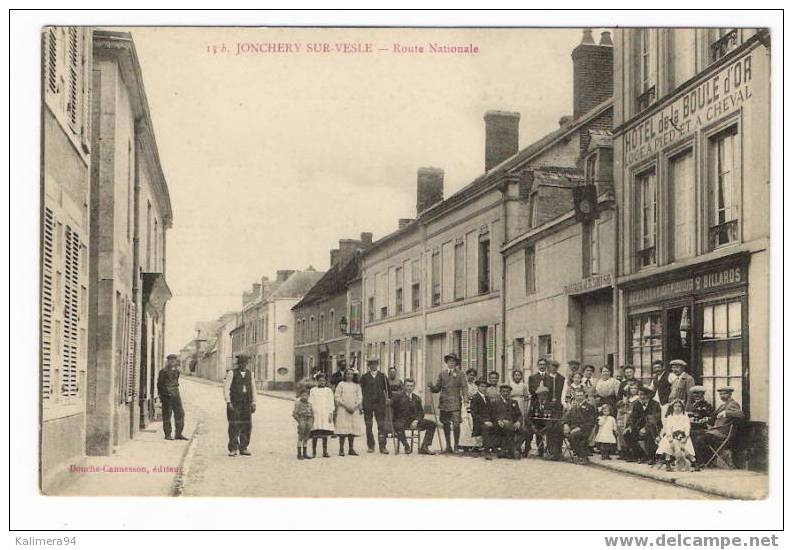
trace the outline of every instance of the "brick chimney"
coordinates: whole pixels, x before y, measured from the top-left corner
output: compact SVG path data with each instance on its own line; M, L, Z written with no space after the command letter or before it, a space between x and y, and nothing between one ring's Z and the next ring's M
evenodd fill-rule
M295 271L293 270L278 270L276 274L276 281L279 282L283 282L287 280Z
M434 204L443 200L443 188L444 172L442 169L431 167L423 167L418 169L417 174L417 205L416 209L417 215L426 210Z
M486 129L485 144L485 171L489 170L515 154L518 150L519 127L520 113L501 111L487 111L484 116Z
M367 248L371 246L372 244L373 238L373 234L370 232L362 232L360 235L360 240L362 244L363 248Z
M599 44L595 44L592 35L592 29L584 29L581 43L574 49L571 55L573 62L573 96L574 100L573 111L573 117L576 119L613 95L613 45L610 32L606 31L602 32Z
M338 249L332 249L330 252L330 266L333 267L338 262L340 250Z

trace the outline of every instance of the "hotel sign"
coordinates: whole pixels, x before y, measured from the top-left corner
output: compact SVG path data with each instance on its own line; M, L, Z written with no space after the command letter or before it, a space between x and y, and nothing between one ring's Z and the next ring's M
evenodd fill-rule
M752 58L750 53L742 58L732 63L684 93L673 102L627 130L624 135L625 157L628 165L641 161L653 155L659 150L685 138L701 127L719 119L735 111L752 97Z
M690 277L666 282L656 285L633 290L627 293L627 302L629 306L656 302L672 298L715 290L747 282L745 266L733 266L710 271Z
M567 294L577 294L587 292L604 288L612 285L612 275L608 273L595 275L564 286L564 292Z

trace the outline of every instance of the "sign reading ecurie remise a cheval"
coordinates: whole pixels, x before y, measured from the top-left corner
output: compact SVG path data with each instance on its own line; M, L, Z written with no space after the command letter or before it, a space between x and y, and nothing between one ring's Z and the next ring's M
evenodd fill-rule
M742 58L728 65L696 86L686 91L673 102L656 113L627 130L624 138L626 163L630 165L644 160L653 155L659 150L685 138L700 128L732 113L752 97L752 58L750 53Z

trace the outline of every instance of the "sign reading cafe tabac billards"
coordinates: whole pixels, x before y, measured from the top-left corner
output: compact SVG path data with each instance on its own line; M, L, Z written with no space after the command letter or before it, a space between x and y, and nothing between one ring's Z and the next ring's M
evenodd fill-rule
M672 103L626 130L624 137L626 163L630 165L654 155L657 151L685 138L698 129L732 113L752 97L752 58L750 53L746 56L730 64L698 85L686 91Z

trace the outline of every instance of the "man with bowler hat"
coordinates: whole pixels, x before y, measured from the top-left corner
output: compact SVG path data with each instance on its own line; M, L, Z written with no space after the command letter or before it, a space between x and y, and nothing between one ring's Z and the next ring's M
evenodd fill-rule
M457 451L460 434L461 412L463 396L467 390L467 382L456 367L460 362L455 354L451 353L444 356L444 365L434 384L427 384L432 393L439 393L438 407L440 417L439 419L443 427L446 445L445 453L453 453ZM454 438L454 445L452 448L450 436L453 432Z
M368 372L360 376L360 383L362 394L362 405L366 430L368 453L374 452L373 416L377 423L379 451L383 454L389 454L386 445L386 435L388 431L386 424L386 407L391 405L388 398L388 385L385 375L379 371L379 359L370 357L367 361Z
M180 362L178 356L174 354L169 354L166 359L166 366L159 372L157 384L157 388L161 403L162 408L163 426L164 434L166 440L185 440L189 439L183 435L184 421L184 411L180 395L179 386L179 378L180 374L179 369ZM171 418L173 415L175 426L175 437L172 437L172 431Z
M237 355L237 368L227 371L224 383L224 396L226 403L229 436L228 449L229 456L236 456L239 451L240 455L247 456L251 454L248 447L250 441L252 426L252 414L256 409L256 392L253 372L248 369L249 356L244 353Z

